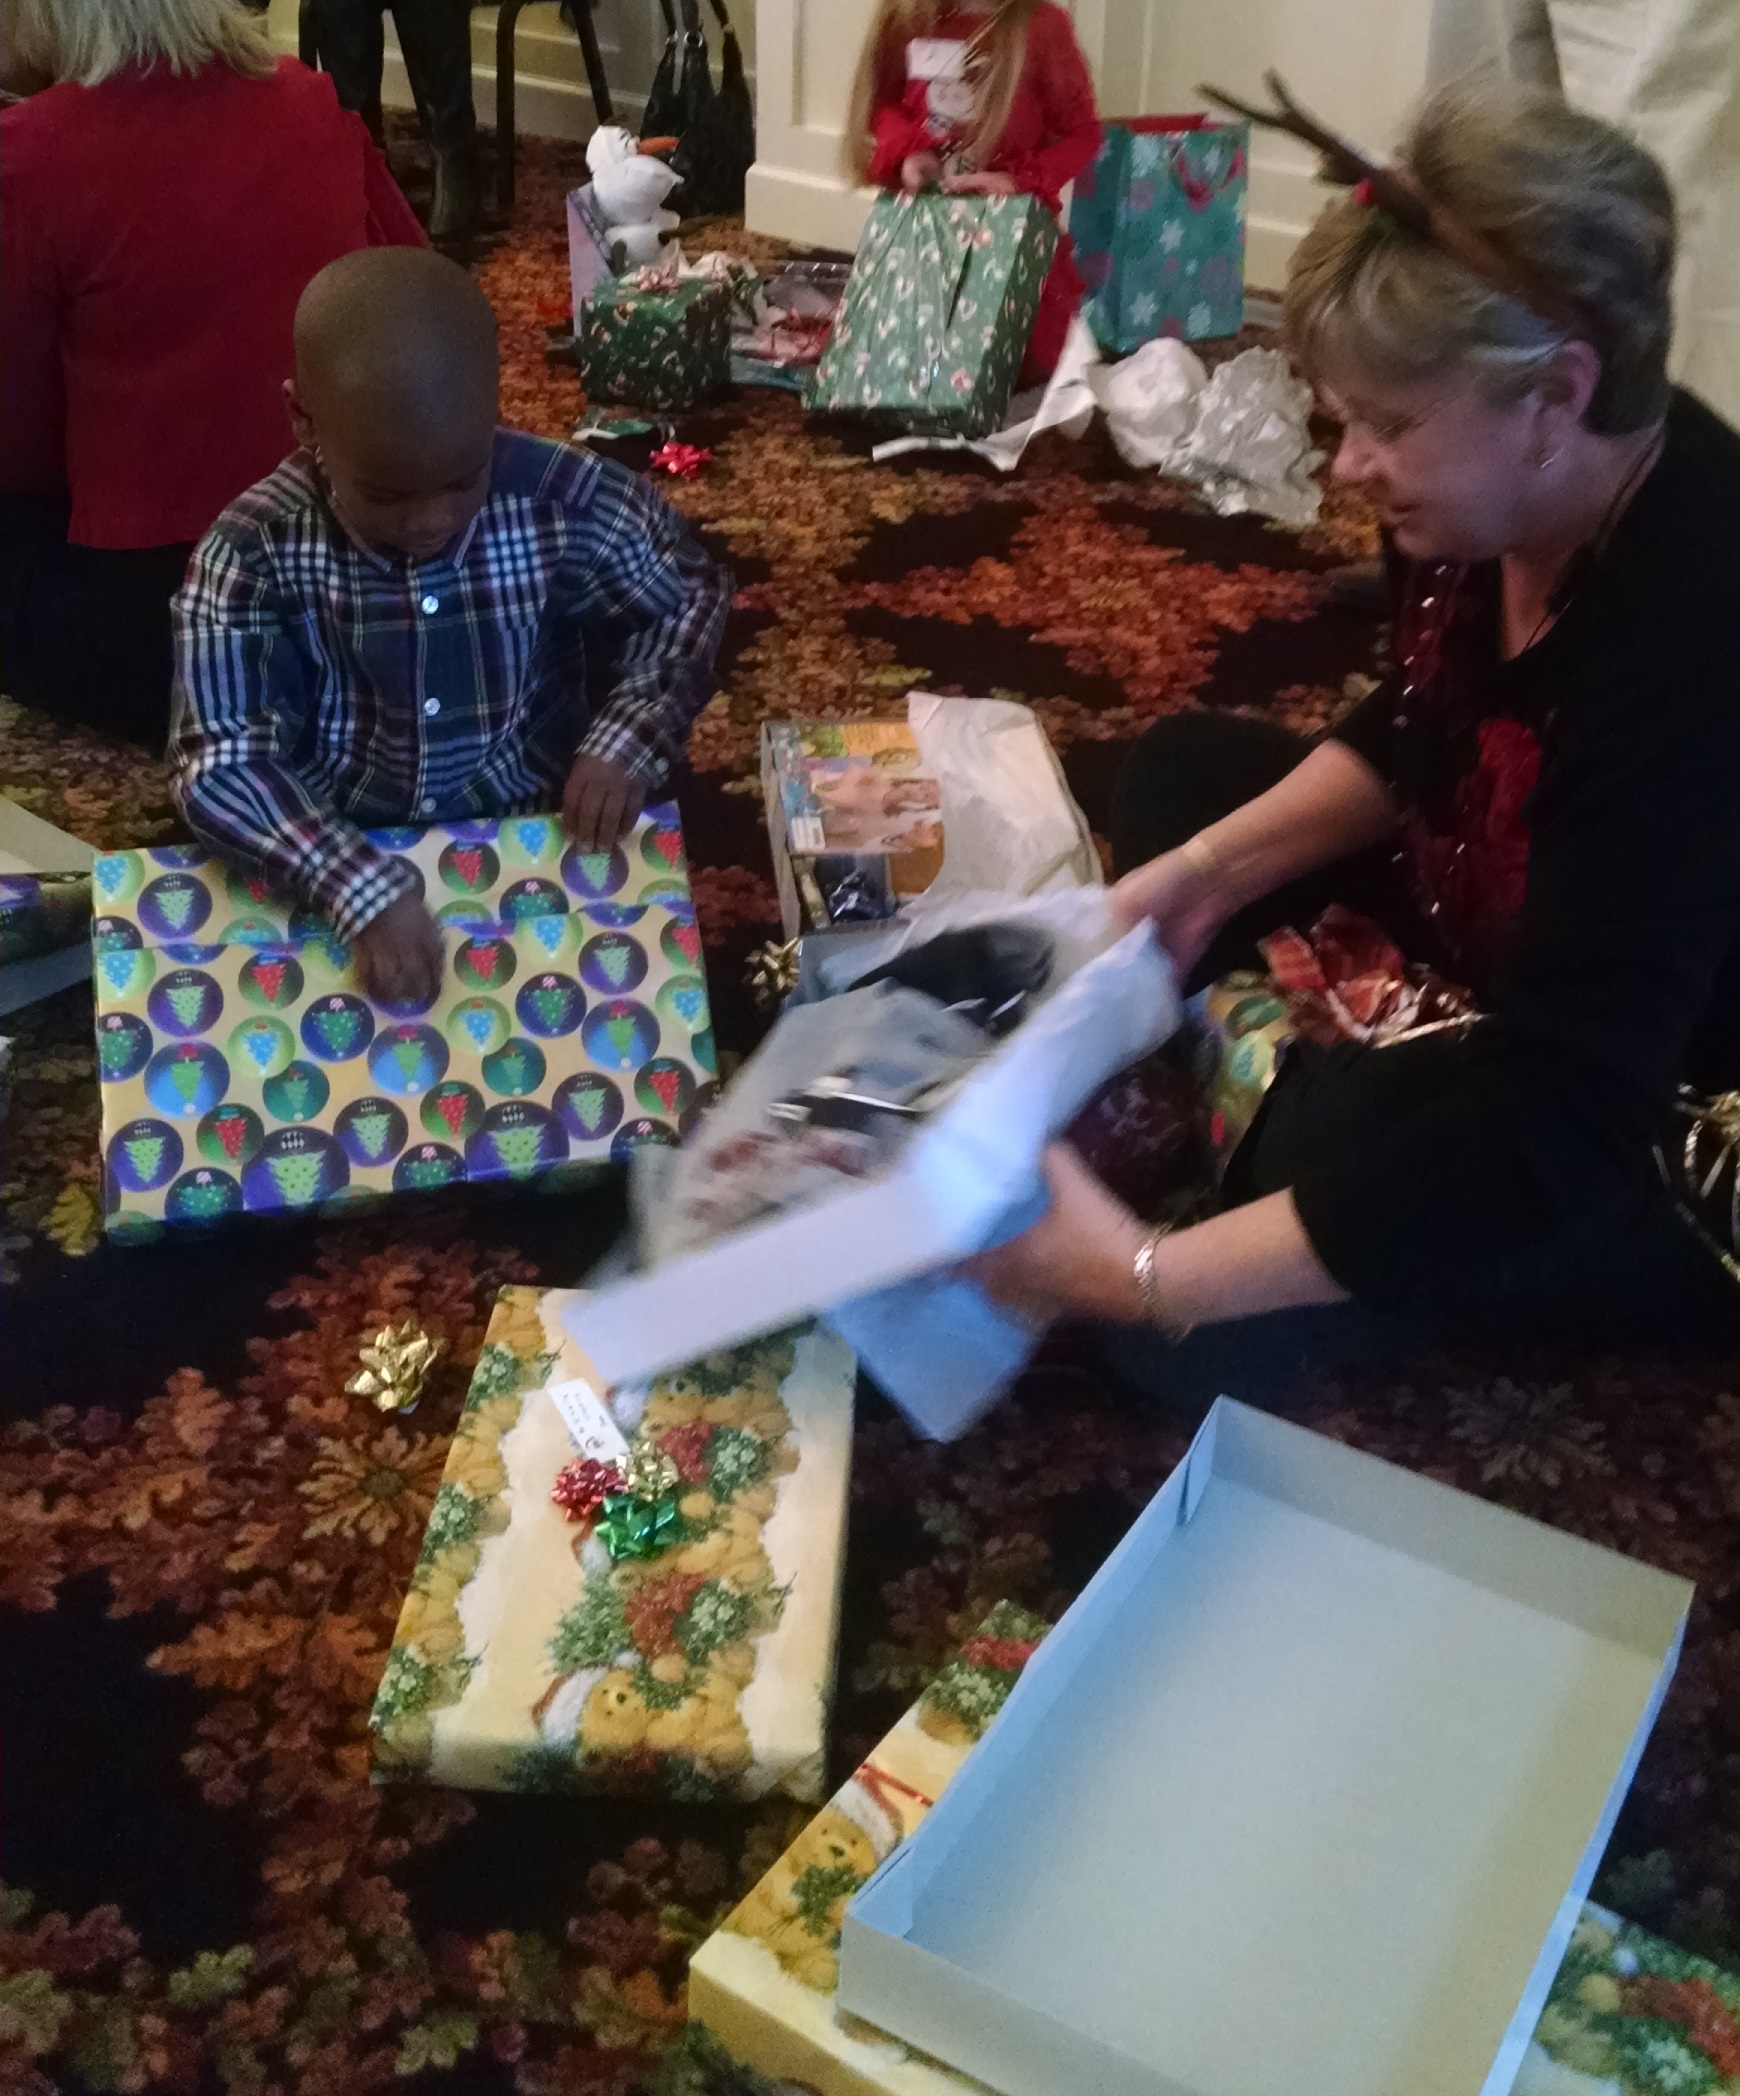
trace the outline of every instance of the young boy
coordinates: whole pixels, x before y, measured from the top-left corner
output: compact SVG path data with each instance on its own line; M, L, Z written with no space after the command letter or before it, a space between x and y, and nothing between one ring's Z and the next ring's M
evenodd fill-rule
M499 815L560 803L566 827L583 850L608 850L681 754L694 717L710 695L730 578L698 548L679 519L633 474L562 445L497 427L498 359L494 314L462 268L424 249L374 249L346 256L312 279L295 316L295 380L285 389L298 451L223 513L196 551L175 607L177 674L169 755L176 797L197 838L320 908L351 943L362 985L380 1001L418 1006L434 999L443 964L440 934L405 865L368 844L362 828Z

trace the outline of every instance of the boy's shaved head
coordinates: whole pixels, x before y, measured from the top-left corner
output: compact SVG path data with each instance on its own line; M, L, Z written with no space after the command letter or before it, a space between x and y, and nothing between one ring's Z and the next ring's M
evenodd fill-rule
M427 249L388 247L357 251L328 265L311 280L297 307L294 330L295 374L292 403L301 440L316 446L343 512L370 540L425 554L433 532L460 514L451 497L486 471L498 412L499 360L495 316L484 293L461 266ZM381 521L384 506L400 512L399 521Z
M498 349L495 316L483 292L463 267L427 249L384 247L357 251L330 264L314 277L298 303L294 332L296 383L303 407L318 425L362 426L413 444L445 446L456 426L494 425L498 382Z

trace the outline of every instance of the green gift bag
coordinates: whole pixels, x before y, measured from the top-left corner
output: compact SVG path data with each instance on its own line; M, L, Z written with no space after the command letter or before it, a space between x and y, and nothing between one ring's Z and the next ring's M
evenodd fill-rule
M840 318L818 365L809 404L815 411L871 413L913 431L978 438L1001 426L1059 236L1056 221L1041 201L1028 196L955 197L929 192L883 196L872 209L857 251Z
M700 405L722 392L729 382L732 297L729 285L698 277L680 279L674 285L642 286L633 279L606 278L592 289L578 317L577 343L582 379L589 402L623 404L657 412L680 412Z

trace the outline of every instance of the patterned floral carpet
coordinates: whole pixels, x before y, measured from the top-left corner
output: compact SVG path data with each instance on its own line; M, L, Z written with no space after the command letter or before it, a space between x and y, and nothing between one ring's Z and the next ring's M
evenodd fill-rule
M505 1281L572 1283L614 1230L610 1202L537 1199L407 1210L401 1221L246 1232L201 1244L111 1251L100 1246L90 1000L73 991L27 1015L4 1147L5 1938L0 1954L0 2086L9 2091L227 2091L243 2096L362 2096L411 2075L429 2091L626 2092L655 2087L682 2021L685 1955L795 1829L792 1809L691 1809L369 1788L364 1722L493 1293ZM701 722L682 799L723 1044L741 1051L755 1034L742 963L776 917L754 775L762 719L891 709L913 684L1031 700L1096 822L1125 745L1154 716L1198 704L1319 722L1374 662L1371 624L1328 604L1323 571L1365 547L1364 526L1339 506L1305 539L1211 515L1095 446L1045 441L1007 481L971 465L880 467L779 394L748 395L681 432L716 453L707 474L672 491L739 578L722 691ZM1597 1888L1620 1911L1732 1965L1740 1955L1740 1380L1658 1358L1464 1358L1308 1385L1290 1408L1312 1427L1695 1579L1700 1593L1685 1656ZM921 1447L873 1400L858 1431L834 1754L846 1771L999 1597L1054 1615L1078 1589L1183 1449L1192 1420L1120 1400L1061 1349L980 1432L949 1450ZM562 194L578 156L525 147L516 233L479 262L504 324L509 418L559 436L581 412L577 381L542 355L565 301ZM174 822L155 766L8 708L1 727L8 792L98 845L165 839ZM451 1353L416 1416L392 1425L341 1392L362 1334L403 1313L444 1334Z

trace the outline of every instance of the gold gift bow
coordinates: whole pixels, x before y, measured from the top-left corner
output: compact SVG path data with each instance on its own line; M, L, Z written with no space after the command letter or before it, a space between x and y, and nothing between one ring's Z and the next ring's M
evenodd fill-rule
M1689 1122L1680 1160L1686 1186L1703 1202L1713 1198L1725 1171L1730 1175L1729 1244L1725 1249L1702 1220L1682 1202L1682 1212L1735 1280L1740 1282L1740 1089L1705 1098L1682 1086L1675 1110Z
M434 1337L412 1319L380 1329L360 1350L361 1369L345 1383L346 1393L369 1398L380 1412L406 1412L416 1405L429 1373L443 1348L443 1341Z

